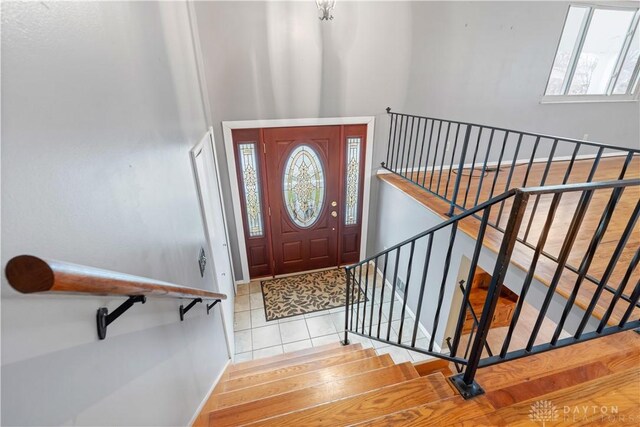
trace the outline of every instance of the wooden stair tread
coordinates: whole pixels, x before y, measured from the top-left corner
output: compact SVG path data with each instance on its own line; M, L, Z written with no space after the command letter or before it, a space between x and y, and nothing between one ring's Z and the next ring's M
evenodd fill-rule
M341 348L346 348L351 350L352 345L344 346L338 342L335 343L327 344L321 346L308 348L267 357L231 364L228 369L229 373L242 370L249 369L268 364L280 361L287 360L303 356L311 355Z
M331 426L352 424L399 410L416 406L429 402L453 396L453 392L446 383L446 379L439 373L380 388L358 395L269 419L257 423L254 425L295 426Z
M333 381L346 376L350 376L394 365L390 356L386 354L381 356L377 356L328 367L282 379L261 384L243 389L212 395L201 412L207 412L241 404L260 399L323 383Z
M360 343L344 346L338 343L338 346L317 351L309 351L306 353L300 353L284 358L270 360L265 360L264 363L246 368L230 370L228 374L228 379L232 379L263 372L265 372L294 364L299 364L314 360L361 350L362 347Z
M447 425L469 421L469 425L507 425L527 422L531 403L540 400L552 400L552 396L580 394L583 389L587 390L595 383L606 385L610 378L622 375L627 376L638 367L640 360L639 335L632 331L611 336L501 364L479 370L476 379L487 393L467 401L458 396L436 402L432 402L364 422L360 425L392 425L396 426ZM640 383L637 383L634 390L626 390L623 395L636 397L636 412L640 405ZM507 420L493 414L504 408L509 415L512 407L522 408L517 417L510 414ZM565 397L557 400L556 404L567 405ZM617 338L617 347L612 352L612 346ZM611 406L618 398L605 404ZM599 347L596 349L588 349L589 345ZM600 354L601 349L609 350Z
M419 377L411 363L407 362L403 364L384 367L377 370L337 379L333 381L318 384L305 388L257 400L236 406L213 411L209 415L209 426L230 426L241 425L313 407L341 399L352 398L363 393L367 393L374 389L399 383Z
M264 383L281 379L324 368L330 366L338 365L357 360L364 359L376 356L375 349L362 350L354 351L343 354L339 354L321 359L308 361L304 363L286 366L281 367L273 370L237 378L229 379L224 383L222 391L226 392L249 387Z
M570 346L499 364L479 369L476 376L476 381L481 384L485 390L495 390L508 385L525 381L554 372L558 372L571 367L583 365L598 359L602 359L630 349L637 355L640 354L640 335L631 330L626 332L612 335ZM523 368L518 368L523 361Z
M436 372L440 372L446 377L452 375L452 373L449 366L450 362L444 359L433 359L430 360L414 363L414 366L420 376L425 376Z
M594 408L617 406L619 411L635 410L637 417L637 411L640 406L640 368L638 367L629 370L616 373L568 388L545 394L544 399L553 402L559 406L558 411L559 417L563 417L563 407L576 408L580 411L583 407ZM532 406L538 399L537 397L505 407L485 416L493 423L503 425L510 425L527 420ZM589 419L585 420L582 413L578 414L576 421L598 425L604 424L598 414L587 412L586 414ZM475 419L470 419L471 423L475 425Z

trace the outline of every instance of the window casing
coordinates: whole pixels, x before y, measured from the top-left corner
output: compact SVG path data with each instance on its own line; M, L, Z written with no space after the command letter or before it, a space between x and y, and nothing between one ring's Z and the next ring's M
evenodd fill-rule
M600 6L579 4L570 6L565 21L542 102L625 101L638 99L638 93L640 42L640 32L638 28L640 13L637 8Z

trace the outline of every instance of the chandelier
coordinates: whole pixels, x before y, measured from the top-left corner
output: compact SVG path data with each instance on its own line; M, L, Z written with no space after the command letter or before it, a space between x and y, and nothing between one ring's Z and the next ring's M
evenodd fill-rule
M336 0L316 0L316 2L318 9L321 13L319 17L320 20L331 20L334 18L332 12L335 7Z

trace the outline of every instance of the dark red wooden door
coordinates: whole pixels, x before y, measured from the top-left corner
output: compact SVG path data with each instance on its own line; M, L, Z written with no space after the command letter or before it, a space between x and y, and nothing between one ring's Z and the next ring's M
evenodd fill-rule
M264 129L265 159L270 215L274 274L283 274L324 268L338 265L338 232L340 216L341 182L341 146L340 142L341 126L318 126L313 127L275 128Z

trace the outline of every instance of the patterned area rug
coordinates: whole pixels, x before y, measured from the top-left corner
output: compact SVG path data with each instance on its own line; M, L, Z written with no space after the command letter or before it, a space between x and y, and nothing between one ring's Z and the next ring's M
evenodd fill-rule
M346 277L343 269L333 269L323 271L263 281L261 282L266 318L269 321L344 306L345 302L345 291ZM362 291L360 301L366 300Z

